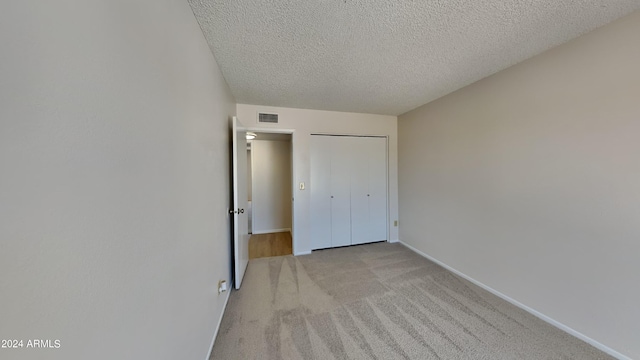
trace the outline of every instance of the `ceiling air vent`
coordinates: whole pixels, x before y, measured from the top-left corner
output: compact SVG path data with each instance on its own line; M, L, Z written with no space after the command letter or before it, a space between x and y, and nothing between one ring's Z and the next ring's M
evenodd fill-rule
M278 123L278 114L268 113L258 113L258 122L261 123Z

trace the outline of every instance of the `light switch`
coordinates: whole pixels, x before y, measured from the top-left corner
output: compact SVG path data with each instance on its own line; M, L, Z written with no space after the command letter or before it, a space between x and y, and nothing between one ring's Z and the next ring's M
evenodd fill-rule
M299 185L299 189L301 190L305 190L305 183L303 182L302 181Z

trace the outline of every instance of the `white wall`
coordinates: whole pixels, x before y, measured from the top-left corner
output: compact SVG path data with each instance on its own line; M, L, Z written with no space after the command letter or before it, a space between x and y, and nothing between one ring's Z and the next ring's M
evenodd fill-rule
M247 165L247 195L248 201L252 201L252 173L252 169L251 160L252 154L251 150L247 150L247 160L248 158Z
M292 193L291 172L291 141L252 140L252 165L253 177L252 186L255 192L252 203L253 234L268 233L287 230L291 229Z
M640 271L640 100L640 58L640 12L627 17L399 117L399 165L401 240L500 292L627 356L640 359L640 287L638 283Z
M229 208L229 117L235 113L235 103L186 1L158 0L115 1L107 0L66 0L52 2L27 0L2 3L0 14L0 222L0 339L60 339L60 349L0 349L1 359L206 359L227 296L216 294L217 280L230 279Z
M295 185L293 210L294 214L294 253L299 254L311 252L310 235L310 199L309 186L314 186L309 183L310 173L310 133L318 133L355 135L379 135L388 136L389 155L389 189L390 237L392 241L398 239L397 227L393 227L393 222L397 217L398 212L397 151L397 117L393 116L338 112L238 104L237 109L238 117L246 127L254 129L283 129L294 130L292 144L294 156L293 166ZM279 124L257 123L257 112L274 112L279 114ZM297 185L303 181L307 186L306 190L299 190Z

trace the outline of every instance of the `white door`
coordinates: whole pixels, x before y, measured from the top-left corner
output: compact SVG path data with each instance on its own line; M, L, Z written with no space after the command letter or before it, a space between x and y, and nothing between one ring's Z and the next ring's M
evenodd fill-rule
M373 137L352 138L355 144L352 152L351 197L352 244L359 244L387 240L387 188L386 139Z
M333 136L330 139L331 148L327 150L331 153L331 165L330 176L331 198L331 247L337 247L351 245L351 213L350 174L352 143L347 141L345 137Z
M232 139L233 185L233 202L234 208L229 212L233 214L234 261L235 273L235 288L239 289L246 269L248 264L249 253L248 248L249 239L248 228L248 215L247 208L248 203L247 190L247 154L246 131L234 115L232 122Z
M370 229L369 199L370 195L369 186L370 179L369 168L369 162L370 152L368 138L360 137L354 137L350 138L345 138L345 141L349 141L353 143L351 155L352 162L350 175L351 177L351 236L353 245L371 242Z
M311 136L310 143L311 175L310 180L311 212L311 238L312 250L327 248L331 247L331 190L330 186L331 162L331 145L329 141L332 137L324 136Z

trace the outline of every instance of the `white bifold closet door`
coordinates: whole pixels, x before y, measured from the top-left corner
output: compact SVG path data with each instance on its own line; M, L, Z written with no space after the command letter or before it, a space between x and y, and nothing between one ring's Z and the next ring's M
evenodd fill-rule
M310 210L311 220L310 224L312 249L328 248L332 247L331 208L331 154L326 149L330 148L329 140L332 138L323 136L311 136L310 143L310 165L311 171L310 184L311 209Z
M349 141L345 141L345 137L328 137L330 148L325 150L330 153L331 159L330 185L331 193L331 246L335 247L351 245L351 198L350 179L342 174L349 174L352 163L349 155L353 150L353 144Z
M374 137L326 136L315 135L311 137L311 233L312 249L318 249L387 240L387 159L386 138Z
M351 234L351 244L359 244L383 240L387 240L387 177L386 154L386 138L361 137L355 139L352 161L351 182L351 217L352 221Z
M352 244L359 244L366 243L370 237L369 232L370 211L369 204L370 193L369 188L369 158L370 150L367 145L369 145L368 138L353 138L353 142L357 144L353 148L351 155L351 163L352 163L350 175L351 201L351 219L352 223L351 232L351 236Z

